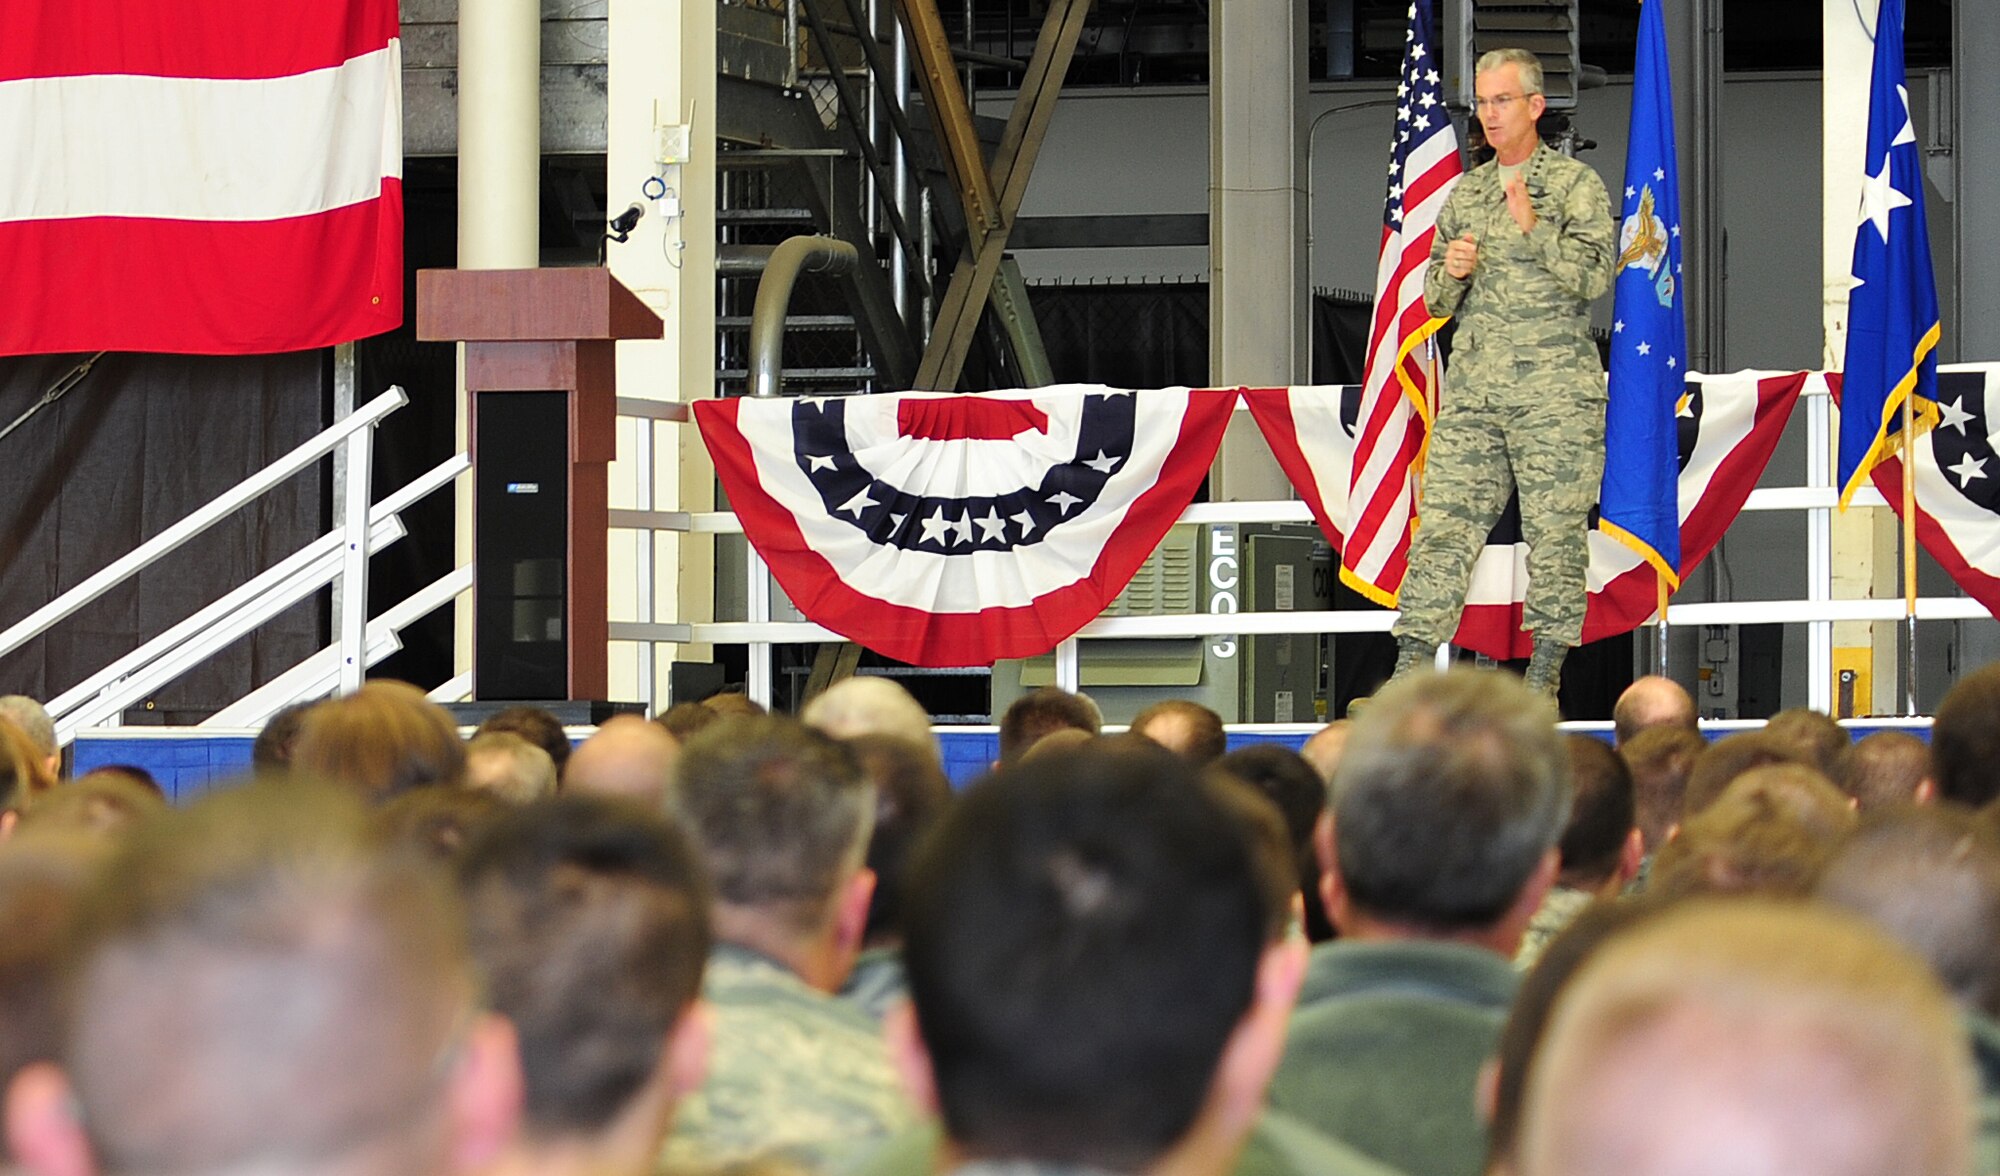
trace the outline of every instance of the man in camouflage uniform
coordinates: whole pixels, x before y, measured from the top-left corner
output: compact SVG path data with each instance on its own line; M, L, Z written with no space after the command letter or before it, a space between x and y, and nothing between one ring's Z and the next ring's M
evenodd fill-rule
M1580 639L1586 602L1588 514L1597 497L1604 457L1605 374L1588 331L1589 306L1613 281L1617 234L1606 189L1593 170L1542 145L1535 125L1545 106L1540 65L1528 51L1505 49L1483 55L1477 69L1478 113L1496 158L1463 176L1441 210L1424 292L1430 314L1458 319L1449 384L1431 440L1421 514L1400 599L1398 677L1424 664L1457 629L1474 561L1513 488L1519 491L1523 534L1530 547L1524 625L1535 637L1528 683L1553 697L1563 657Z
M874 791L849 748L790 719L761 716L715 725L688 741L669 790L669 809L703 851L715 897L714 928L718 945L708 960L702 995L713 1017L713 1046L706 1081L681 1107L661 1160L663 1171L683 1172L774 1160L826 1172L843 1153L866 1148L915 1123L876 1025L835 994L850 972L861 941L875 877L863 864L874 815Z

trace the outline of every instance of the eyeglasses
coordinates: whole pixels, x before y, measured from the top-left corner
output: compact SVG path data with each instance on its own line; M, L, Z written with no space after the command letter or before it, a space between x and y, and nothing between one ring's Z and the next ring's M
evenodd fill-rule
M1474 104L1476 110L1481 111L1492 110L1496 112L1503 112L1516 102L1521 100L1526 96L1519 94L1506 94L1488 98L1477 98Z

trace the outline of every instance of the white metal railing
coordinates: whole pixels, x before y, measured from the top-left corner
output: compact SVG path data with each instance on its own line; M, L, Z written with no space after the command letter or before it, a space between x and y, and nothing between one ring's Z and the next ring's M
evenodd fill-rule
M339 526L83 680L48 703L60 743L68 744L85 728L116 725L122 711L247 634L273 616L334 582L341 588L335 643L249 697L275 698L292 685L314 689L292 693L258 718L297 698L358 687L366 668L395 647L394 631L470 587L470 569L462 569L369 623L366 614L367 557L404 536L400 511L447 484L470 467L464 454L445 461L377 504L370 502L369 479L375 426L409 401L402 388L393 387L0 633L0 655L18 648L266 493L330 455L340 453L345 466ZM242 701L222 713L245 714Z

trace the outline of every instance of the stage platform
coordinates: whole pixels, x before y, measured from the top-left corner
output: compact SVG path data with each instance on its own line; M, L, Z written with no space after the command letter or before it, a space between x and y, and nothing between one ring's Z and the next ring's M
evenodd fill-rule
M136 727L85 733L73 744L74 775L112 764L130 764L144 768L158 780L171 799L178 802L248 772L254 731L158 727ZM997 727L940 727L937 732L948 772L955 786L963 786L985 771L998 754ZM1230 749L1257 743L1276 742L1296 749L1319 726L1315 724L1236 725L1227 729ZM1910 718L1867 718L1842 721L1857 739L1876 730L1898 729L1928 738L1930 717ZM1762 720L1720 720L1703 722L1703 730L1711 739L1762 726ZM1610 722L1564 723L1563 728L1610 739ZM588 736L590 728L568 728L573 742Z

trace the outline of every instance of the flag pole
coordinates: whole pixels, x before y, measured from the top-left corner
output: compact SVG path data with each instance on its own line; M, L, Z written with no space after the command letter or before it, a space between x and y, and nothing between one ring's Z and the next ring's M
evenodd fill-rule
M1669 633L1668 616L1669 593L1665 575L1655 568L1657 605L1656 672L1663 677L1669 676L1668 641Z
M1906 612L1905 714L1913 718L1917 713L1916 599L1917 595L1916 518L1914 484L1914 465L1916 458L1913 403L1916 395L1912 392L1904 397L1901 408L1902 421L1901 506L1904 601Z

